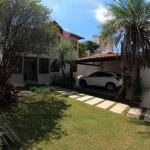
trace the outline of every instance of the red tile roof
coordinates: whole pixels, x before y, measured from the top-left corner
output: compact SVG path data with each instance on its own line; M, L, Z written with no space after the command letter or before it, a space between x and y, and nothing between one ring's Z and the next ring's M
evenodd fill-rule
M84 57L77 60L79 62L84 62L87 61L85 62L92 61L97 61L106 60L110 60L114 59L112 60L120 59L121 54L119 53L109 52L105 54L97 54L90 56Z
M85 39L85 38L78 35L70 32L70 36L71 35L78 38L79 40L84 39ZM61 31L62 33L64 31L62 27L54 20L53 23L56 24Z

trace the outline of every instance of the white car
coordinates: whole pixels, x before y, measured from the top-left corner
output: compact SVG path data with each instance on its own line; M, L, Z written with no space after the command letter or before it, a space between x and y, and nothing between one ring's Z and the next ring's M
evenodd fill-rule
M88 76L82 76L79 80L79 85L82 87L84 87L88 85L98 86L105 87L107 91L111 92L115 90L115 88L116 88L122 85L122 81L121 74L113 72L109 72L97 71L99 72L95 72L91 74Z

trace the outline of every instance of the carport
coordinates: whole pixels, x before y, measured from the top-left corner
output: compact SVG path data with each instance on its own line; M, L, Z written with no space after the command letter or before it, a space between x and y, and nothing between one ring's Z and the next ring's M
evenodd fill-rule
M89 75L90 74L96 71L108 71L119 72L119 73L123 72L123 67L121 67L121 54L117 53L109 52L110 53L102 54L97 54L78 59L77 62L78 66L77 64L77 71L78 77L83 76Z
M87 76L92 73L98 71L108 71L119 72L119 73L123 72L123 67L121 67L121 54L117 53L109 52L110 53L102 54L97 54L78 59L77 62L77 76L78 80L81 76ZM83 90L91 91L92 92L99 93L104 95L115 96L117 95L117 92L113 92L113 93L108 92L102 88L96 87L98 88L92 87L87 87ZM75 86L82 89L79 85Z

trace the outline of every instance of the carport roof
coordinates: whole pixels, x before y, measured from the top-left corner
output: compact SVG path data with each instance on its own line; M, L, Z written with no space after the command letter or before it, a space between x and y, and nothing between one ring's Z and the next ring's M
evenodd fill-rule
M110 53L102 54L97 54L90 56L84 57L77 60L77 62L80 62L78 63L83 62L90 62L103 61L116 60L120 60L121 54L120 53L108 52Z

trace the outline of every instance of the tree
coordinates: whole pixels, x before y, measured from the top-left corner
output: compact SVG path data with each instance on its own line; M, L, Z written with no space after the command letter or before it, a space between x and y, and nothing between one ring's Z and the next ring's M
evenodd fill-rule
M59 61L57 61L60 68L61 68L63 76L64 76L64 83L65 81L65 73L64 69L66 68L66 63L70 63L70 70L72 70L72 66L73 61L77 59L77 53L72 43L70 42L61 42L59 45L59 46L56 52L57 56L56 54L56 59ZM71 79L72 77L72 71L70 73Z
M110 15L112 18L101 25L102 33L101 31L101 36L105 39L113 39L115 45L120 44L121 44L121 59L123 66L130 70L135 63L138 67L137 72L137 78L139 78L140 74L139 70L140 66L148 67L149 69L150 65L150 29L149 31L150 25L150 3L145 1L146 0L115 0L116 4L107 4L108 8L108 14L106 15Z
M85 57L86 54L85 53L87 50L86 42L79 42L79 49L78 47L79 58Z
M85 42L87 43L86 44L87 50L90 50L90 53L93 54L95 50L97 50L99 48L99 44L98 44L95 42L89 40Z
M7 73L11 73L17 66L17 65L21 63L23 58L28 54L31 53L40 54L45 53L49 53L56 44L56 37L57 29L53 23L52 22L50 16L51 12L52 11L40 4L35 0L0 0L0 19L1 17L0 26L0 50L2 51L3 57L2 55L2 60L0 63L0 72Z

